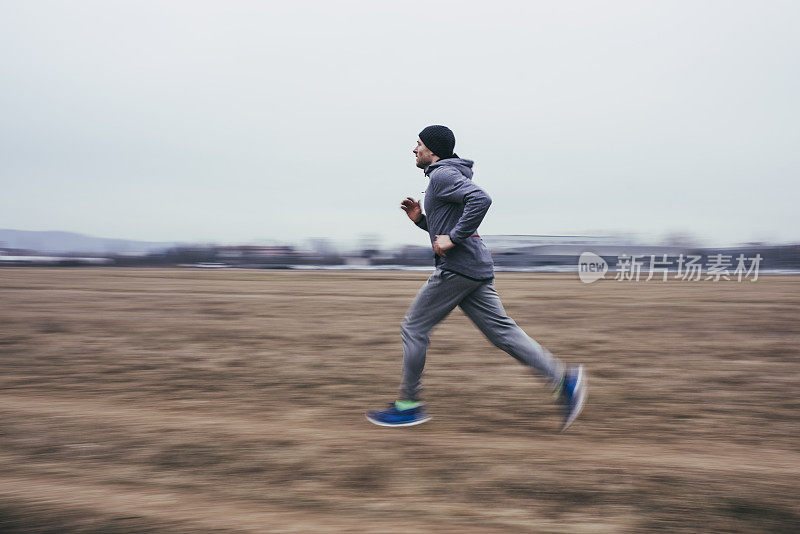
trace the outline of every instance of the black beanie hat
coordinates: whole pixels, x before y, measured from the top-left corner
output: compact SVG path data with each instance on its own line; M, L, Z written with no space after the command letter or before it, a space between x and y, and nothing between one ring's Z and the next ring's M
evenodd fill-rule
M437 156L441 159L452 158L455 144L455 138L453 133L448 127L440 125L433 125L425 128L419 133L419 137L426 147L432 151Z

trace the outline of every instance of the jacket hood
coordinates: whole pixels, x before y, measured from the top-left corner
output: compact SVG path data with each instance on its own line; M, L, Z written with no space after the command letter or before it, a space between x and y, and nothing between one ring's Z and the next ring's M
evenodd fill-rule
M439 167L448 166L454 166L462 174L469 179L471 179L473 175L472 167L475 162L472 160L461 158L454 154L454 157L445 159L441 159L428 166L424 171L425 175L429 175L434 170Z

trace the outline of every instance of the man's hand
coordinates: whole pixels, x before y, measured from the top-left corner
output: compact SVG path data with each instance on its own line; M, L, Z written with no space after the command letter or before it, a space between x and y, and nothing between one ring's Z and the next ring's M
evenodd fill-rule
M433 245L434 252L441 257L446 257L446 251L450 250L456 246L451 240L449 235L436 235Z
M407 197L406 199L401 202L401 209L403 209L411 220L415 223L419 222L422 217L422 212L419 201L415 200L411 197Z

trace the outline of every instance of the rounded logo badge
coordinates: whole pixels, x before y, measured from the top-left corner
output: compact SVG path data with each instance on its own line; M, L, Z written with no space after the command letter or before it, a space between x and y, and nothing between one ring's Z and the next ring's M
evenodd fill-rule
M591 283L603 278L608 270L608 264L602 257L592 252L584 252L579 256L578 268L578 272L580 280L585 283Z

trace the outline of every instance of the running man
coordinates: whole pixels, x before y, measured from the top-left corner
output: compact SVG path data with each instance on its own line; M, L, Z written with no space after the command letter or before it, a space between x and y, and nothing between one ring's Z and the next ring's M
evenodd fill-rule
M505 312L494 286L493 259L476 231L491 205L491 198L471 180L473 161L460 158L454 153L455 139L453 132L445 126L435 125L422 129L414 151L417 166L430 178L424 200L424 215L418 201L410 197L402 201L401 207L419 228L428 231L435 255L435 271L421 289L407 313L402 326L403 360L401 385L398 400L383 410L367 411L367 419L376 425L401 427L419 424L430 419L420 398L420 385L431 330L458 305L461 309L493 344L536 372L548 381L564 409L563 431L567 429L579 414L586 399L586 377L582 365L568 367L526 334Z

